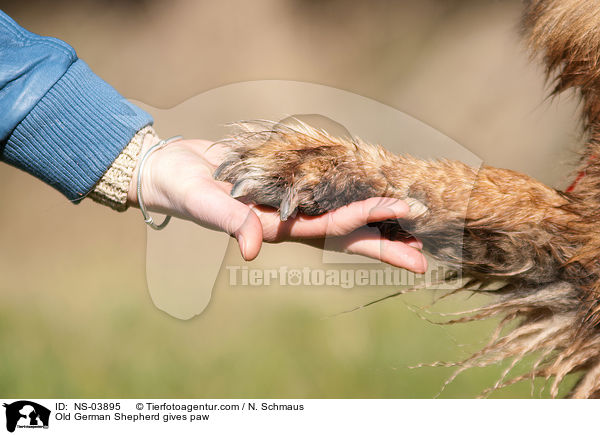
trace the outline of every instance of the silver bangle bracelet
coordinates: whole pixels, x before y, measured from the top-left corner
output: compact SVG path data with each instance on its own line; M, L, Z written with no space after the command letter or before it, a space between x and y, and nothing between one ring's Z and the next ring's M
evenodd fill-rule
M143 216L145 223L155 230L161 230L165 228L171 219L171 216L167 215L161 224L155 224L152 217L148 213L143 201L142 184L142 174L147 158L155 151L159 150L169 143L184 138L181 136L176 136L163 140L162 140L147 150L141 158L137 175L137 196L138 204Z

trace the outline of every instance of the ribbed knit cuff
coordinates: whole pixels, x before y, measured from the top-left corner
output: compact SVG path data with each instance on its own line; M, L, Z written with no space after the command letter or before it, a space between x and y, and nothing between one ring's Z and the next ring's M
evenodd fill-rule
M155 143L160 140L152 127L148 126L139 131L129 143L117 158L88 196L90 199L107 206L117 211L125 211L128 207L127 203L128 195L134 171L137 165L139 158L139 154L148 135L151 135L151 141Z
M56 188L73 201L79 201L94 187L134 135L145 126L152 123L151 116L125 99L109 85L96 76L83 61L77 60L42 98L25 118L13 131L2 151L4 161L28 172Z

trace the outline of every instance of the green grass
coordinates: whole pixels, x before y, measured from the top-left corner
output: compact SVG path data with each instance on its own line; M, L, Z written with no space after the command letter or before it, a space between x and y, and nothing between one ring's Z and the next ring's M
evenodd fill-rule
M343 301L369 300L374 293L367 290L341 292L329 289L316 290L221 289L205 314L190 321L178 321L156 310L142 292L110 292L86 307L74 310L48 310L41 304L26 316L22 315L29 308L19 300L3 304L0 313L0 341L4 344L0 357L0 390L5 397L112 397L233 398L259 397L270 398L430 398L436 395L453 370L446 368L408 368L417 363L460 359L482 343L494 322L445 327L428 324L408 309L406 303L424 305L431 300L428 294L393 299L356 312L331 318L324 317L352 306ZM503 367L468 370L446 388L441 397L474 397L495 381ZM530 384L524 383L496 393L491 397L530 397Z

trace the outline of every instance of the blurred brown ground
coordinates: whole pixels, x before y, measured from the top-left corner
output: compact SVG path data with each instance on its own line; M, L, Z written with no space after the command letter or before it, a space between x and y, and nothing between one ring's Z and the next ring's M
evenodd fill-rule
M307 397L433 397L449 373L443 369L408 371L405 365L465 356L448 334L478 345L491 323L449 333L419 320L398 300L334 321L321 321L321 317L373 299L374 292L306 289L283 292L270 289L230 290L221 276L211 305L205 314L189 322L176 321L153 307L144 284L145 232L137 209L118 214L86 201L74 207L53 190L5 164L0 167L0 276L0 338L2 342L0 389L2 396ZM576 101L571 95L549 102L541 66L531 61L518 35L519 1L422 1L345 3L341 1L180 1L0 3L0 7L30 31L63 39L72 45L93 70L127 97L158 108L170 108L201 92L230 83L249 80L280 79L319 83L364 95L394 107L429 124L480 156L486 164L520 170L558 187L564 187L580 141ZM447 390L445 397L471 397L487 387L497 372L466 374ZM265 256L302 256L318 258L318 251L281 245L265 249ZM511 388L502 394L512 397L529 396L528 386ZM226 260L240 263L236 247L231 245ZM177 134L168 125L155 125L160 135Z

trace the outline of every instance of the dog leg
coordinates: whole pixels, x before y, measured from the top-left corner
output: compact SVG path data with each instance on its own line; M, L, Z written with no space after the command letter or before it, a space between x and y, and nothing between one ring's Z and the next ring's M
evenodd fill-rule
M377 196L397 198L408 201L411 206L411 214L403 221L380 223L381 229L390 238L402 238L408 233L422 240L426 250L439 259L462 267L471 274L501 277L535 283L553 282L573 272L574 268L566 265L580 243L571 226L577 217L570 209L569 197L524 175L508 170L489 167L473 168L456 161L426 161L407 156L394 155L380 146L340 139L306 125L296 128L272 123L244 124L246 131L233 139L230 157L219 167L215 175L217 179L234 183L232 194L237 197L244 196L258 203L278 207L283 221L296 211L310 215L317 215L355 201Z

